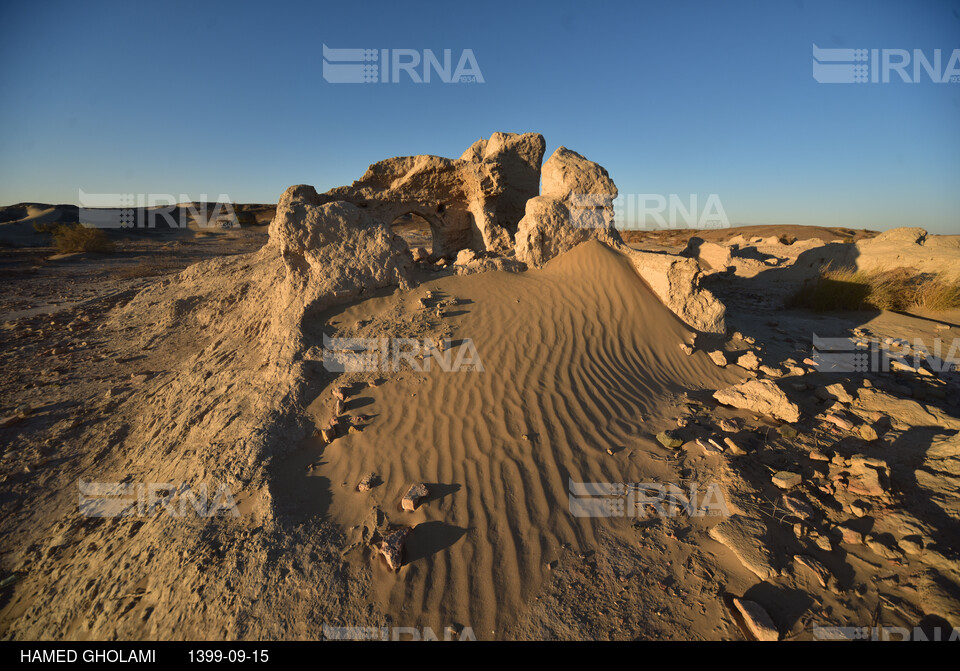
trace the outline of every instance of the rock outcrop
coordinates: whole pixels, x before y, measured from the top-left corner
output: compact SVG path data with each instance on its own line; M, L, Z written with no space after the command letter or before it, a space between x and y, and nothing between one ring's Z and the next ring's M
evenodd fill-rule
M515 246L517 259L533 267L541 266L557 256L588 240L598 240L626 255L640 276L657 296L683 321L697 330L709 333L725 333L725 307L711 293L700 286L701 270L696 260L668 254L638 251L624 244L614 225L613 201L618 193L617 187L603 167L564 147L559 147L543 166L543 195L527 201L525 214L519 225Z
M545 149L545 141L540 134L494 133L489 140L477 140L458 160L426 155L392 158L371 165L361 179L348 186L337 187L320 196L324 202L347 201L362 207L374 218L388 225L401 215L415 213L429 222L433 235L433 255L451 257L464 248L502 252L510 249L527 200L538 195L541 163Z
M547 160L542 169L543 191L539 197L527 201L525 213L516 235L516 253L519 260L536 267L588 240L595 239L612 246L622 246L622 241L614 226L613 201L618 193L616 186L603 167L562 146Z
M284 192L270 228L270 241L255 254L217 258L190 266L171 282L159 283L143 291L109 318L117 328L134 331L145 345L177 348L183 359L179 369L147 381L134 398L136 422L127 438L131 457L145 468L153 464L155 477L186 481L201 471L217 481L234 484L255 481L264 476L263 466L308 428L296 408L302 401L306 349L305 322L314 314L378 288L406 284L413 263L405 243L383 223L352 203L328 203L310 186L297 185Z

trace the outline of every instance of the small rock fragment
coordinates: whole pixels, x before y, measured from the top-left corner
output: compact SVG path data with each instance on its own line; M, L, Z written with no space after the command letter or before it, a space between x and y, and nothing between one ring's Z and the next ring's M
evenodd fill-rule
M729 437L724 437L723 442L727 447L729 451L735 455L741 456L747 454L747 451L742 448Z
M802 479L799 474L787 471L779 471L772 476L772 482L778 487L782 489L790 489L797 486L801 483Z
M791 440L797 437L798 432L792 425L788 424L783 424L777 428L779 434L784 438Z
M829 570L825 565L816 559L808 555L795 555L794 559L799 565L803 566L813 572L821 586L825 588L831 584L833 577Z
M677 449L681 447L683 443L682 439L677 436L674 431L669 430L665 430L656 435L656 439L665 447L673 449Z
M407 537L412 530L410 527L404 527L393 532L383 539L378 548L385 558L389 567L395 572L399 571L402 564L402 558L404 545Z
M357 486L357 490L361 492L370 491L380 483L379 477L374 473L370 473L361 480Z
M708 353L708 355L715 364L720 367L725 367L727 363L727 360L725 355L722 351L716 350Z
M759 366L759 360L754 352L748 352L737 359L737 365L748 370L757 370Z
M429 491L425 484L420 483L412 486L404 496L401 503L404 510L409 511L414 511L417 507L422 499L429 495Z

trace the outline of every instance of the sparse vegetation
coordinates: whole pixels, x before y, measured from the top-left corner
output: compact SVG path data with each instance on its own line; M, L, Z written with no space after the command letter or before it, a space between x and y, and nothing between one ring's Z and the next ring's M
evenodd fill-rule
M103 230L95 228L89 228L79 224L58 226L52 231L54 245L60 253L88 252L103 253L112 253L115 249L115 244L109 238Z
M34 222L32 225L33 229L38 233L43 234L52 234L61 224L58 222Z
M821 311L848 310L879 310L902 311L917 309L941 311L960 307L960 281L950 281L943 276L926 273L918 273L910 269L901 267L888 270L861 271L825 269L816 281L805 286L792 298L791 305Z

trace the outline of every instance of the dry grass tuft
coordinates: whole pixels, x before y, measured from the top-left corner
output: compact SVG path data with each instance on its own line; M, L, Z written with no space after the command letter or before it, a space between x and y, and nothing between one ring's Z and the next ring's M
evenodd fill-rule
M834 270L827 267L815 282L803 287L792 299L791 305L821 311L887 310L892 311L922 310L941 311L960 307L960 281L950 281L942 275L919 273L907 268L870 271Z

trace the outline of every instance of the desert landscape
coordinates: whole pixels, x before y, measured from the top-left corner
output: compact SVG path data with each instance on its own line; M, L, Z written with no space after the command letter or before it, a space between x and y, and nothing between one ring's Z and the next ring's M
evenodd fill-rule
M0 635L8 641L429 639L456 640L804 640L875 638L958 638L960 607L960 238L905 225L880 231L828 226L772 225L646 230L617 227L615 174L562 144L549 155L541 134L496 132L452 158L424 155L383 158L352 183L320 193L311 185L291 185L274 204L240 205L216 227L195 219L178 228L85 229L77 206L24 203L0 209L0 343L0 531Z

